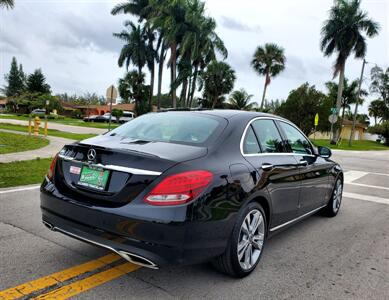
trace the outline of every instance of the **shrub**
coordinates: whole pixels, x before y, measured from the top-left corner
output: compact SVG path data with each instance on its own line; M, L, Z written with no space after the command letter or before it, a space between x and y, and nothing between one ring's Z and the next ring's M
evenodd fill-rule
M374 126L369 127L368 131L371 133L377 134L381 136L385 139L385 144L388 145L389 145L389 121L385 121L380 124L378 124Z

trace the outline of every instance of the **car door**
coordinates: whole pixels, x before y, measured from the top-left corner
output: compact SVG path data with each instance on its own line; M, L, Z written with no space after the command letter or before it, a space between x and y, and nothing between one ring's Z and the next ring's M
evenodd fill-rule
M300 130L289 122L279 120L278 123L284 137L288 150L294 154L295 158L298 162L300 172L301 184L301 189L299 205L299 215L305 214L326 204L328 200L329 174L330 165L326 160L315 154L312 144Z
M300 189L299 176L299 170L295 156L288 153L283 143L281 135L274 121L268 118L259 118L252 121L247 128L245 137L243 141L242 151L244 156L258 172L259 177L258 184L259 188L266 186L270 196L272 209L272 217L270 225L270 229L274 228L289 221L297 216Z

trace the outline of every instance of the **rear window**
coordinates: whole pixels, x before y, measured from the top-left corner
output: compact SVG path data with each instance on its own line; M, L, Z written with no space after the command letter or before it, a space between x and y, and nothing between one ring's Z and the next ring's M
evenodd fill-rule
M202 116L196 113L182 112L166 112L164 113L150 113L139 117L113 130L110 134L115 134L130 139L146 141L159 141L173 143L178 143L198 145L206 143L209 140L217 135L224 127L222 123L223 119L216 118L209 116Z

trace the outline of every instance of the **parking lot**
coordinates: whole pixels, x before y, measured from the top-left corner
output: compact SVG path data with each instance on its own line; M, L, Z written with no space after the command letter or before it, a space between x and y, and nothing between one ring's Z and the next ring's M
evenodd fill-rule
M0 191L0 299L32 298L45 299L63 299L71 297L82 299L121 299L125 298L144 299L166 298L253 299L319 298L332 299L389 299L389 153L385 151L353 152L336 151L332 159L341 163L345 172L345 189L341 211L337 217L330 219L317 215L311 217L284 231L269 240L258 268L249 277L239 280L233 279L216 272L208 264L180 267L171 267L155 270L137 267L104 250L50 231L42 225L39 206L39 191L36 185L23 190L8 189Z

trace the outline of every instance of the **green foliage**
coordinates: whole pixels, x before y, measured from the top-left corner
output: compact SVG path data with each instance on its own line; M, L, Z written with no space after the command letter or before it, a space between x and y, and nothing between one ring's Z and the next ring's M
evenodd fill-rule
M320 91L316 90L315 86L310 86L307 82L296 89L291 91L286 101L282 103L280 107L276 113L290 120L296 124L307 136L311 133L314 127L314 120L316 113L319 113L319 124L320 126L320 121L329 123L325 116L321 116L320 111L326 101L326 96Z
M50 86L46 83L46 79L41 70L42 69L37 69L31 74L27 77L27 91L31 93L36 93L49 94L51 93Z
M0 8L12 9L14 6L14 0L0 0Z
M114 108L116 109L113 109L111 113L113 117L116 117L116 120L119 124L120 119L123 115L123 110L118 109Z
M76 109L72 111L72 117L80 119L81 117L82 119L82 112L78 109Z
M251 110L258 104L256 103L250 103L251 99L254 95L250 95L242 88L238 90L233 91L229 98L229 103L232 109L243 110Z
M367 46L365 36L369 37L373 37L378 34L379 28L379 24L368 17L366 12L362 11L360 7L360 0L337 0L329 13L329 18L325 21L321 31L321 38L320 47L325 56L330 56L334 53L337 53L337 58L334 67L334 76L336 76L341 69L344 69L344 65L347 59L353 51L355 58L361 58L365 57Z
M389 121L385 121L380 124L376 124L376 125L368 128L369 132L377 134L381 136L385 139L385 144L389 146Z
M57 97L49 94L31 93L27 92L17 97L13 97L7 102L7 106L9 111L17 113L29 113L33 110L39 108L46 108L46 102L48 99L49 103L47 107L49 113L55 109L59 112L63 109Z
M9 73L4 76L5 80L8 84L3 88L4 92L7 97L17 96L24 92L25 88L25 75L22 69L22 66L18 69L17 61L15 57L12 58L11 67Z
M379 118L385 120L389 120L389 67L385 70L377 66L374 66L371 71L371 84L370 88L371 92L379 95L382 101L383 102L375 102L374 106L379 106L375 108L382 110L381 112L375 115ZM378 101L380 100L375 100Z
M213 108L222 106L223 98L222 96L231 92L233 88L236 77L235 72L227 63L223 62L213 61L208 66L206 70L201 75L201 86L204 86L203 99L202 103L204 107L211 107Z
M377 99L379 100L374 100L370 103L368 108L369 116L374 118L376 124L379 119L384 120L388 120L389 118L389 110L385 103L385 101L383 100Z
M141 115L150 111L150 109L148 106L148 102L150 90L149 86L145 85L145 74L143 73L139 74L136 70L132 70L125 75L123 79L119 79L119 92L120 96L124 101L122 102L127 103L131 101L135 102L135 108L137 116Z

